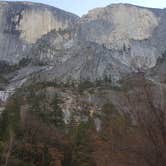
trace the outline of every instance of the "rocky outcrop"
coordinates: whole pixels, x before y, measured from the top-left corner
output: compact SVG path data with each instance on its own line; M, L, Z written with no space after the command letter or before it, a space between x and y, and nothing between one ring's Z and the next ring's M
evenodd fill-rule
M94 82L95 81L108 79L109 80L115 82L125 75L130 72L130 68L121 62L116 56L119 56L119 52L110 50L96 43L92 42L78 40L74 37L75 33L66 29L65 31L57 32L53 31L46 35L41 38L34 46L29 53L31 60L31 65L47 66L47 70L43 71L39 74L40 76L40 81L45 81L43 80L51 81L55 80L65 82L75 82L86 81L86 80Z
M152 9L135 6L127 4L115 4L102 8L98 8L91 11L80 19L80 23L78 29L78 38L83 40L96 42L110 49L117 50L122 52L119 58L125 64L131 67L136 70L140 70L150 68L156 65L156 59L160 56L162 51L156 43L160 41L159 36L156 40L156 33L161 35L161 30L162 28L162 33L166 31L164 27L161 22L166 22L162 19L165 15L165 11L158 9ZM166 44L160 42L161 46Z
M105 44L108 48L122 49L124 46L128 48L130 45L131 40L138 40L140 41L151 38L153 30L159 25L159 22L160 18L154 14L151 10L134 6L130 5L120 4L114 4L116 5L112 5L105 8L98 8L91 11L86 15L82 17L81 21L82 33L89 33L89 35L85 35L83 36L87 39L85 40L91 40L101 44ZM90 30L91 31L86 31L89 26ZM103 28L99 28L100 25ZM95 25L97 26L92 26ZM82 31L85 30L84 32Z
M35 43L38 39L52 30L55 29L57 30L62 29L62 30L68 27L73 27L76 22L78 18L76 15L63 11L59 9L41 4L32 3L28 2L0 2L0 56L0 60L5 60L10 62L11 63L17 63L24 56L25 56L26 51L31 48L31 45Z
M14 71L10 71L6 74L5 79L9 84L4 88L7 92L8 87L17 88L19 84L21 86L25 83L52 81L65 82L73 83L74 82L89 81L93 82L105 80L115 83L122 78L131 73L140 71L144 71L155 66L158 58L165 51L166 45L165 41L166 37L166 16L166 11L159 9L152 9L135 6L127 4L117 4L92 10L86 15L80 18L72 14L53 7L40 4L25 2L0 2L0 10L0 65L2 61L7 67L14 63Z
M157 62L156 66L148 70L146 74L147 78L148 78L154 82L154 83L159 84L163 84L165 86L164 84L166 83L166 56L162 56L164 57L159 58Z

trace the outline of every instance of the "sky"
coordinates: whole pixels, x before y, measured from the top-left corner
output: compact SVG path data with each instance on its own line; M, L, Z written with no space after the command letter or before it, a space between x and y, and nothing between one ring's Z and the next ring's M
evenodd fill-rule
M80 16L84 15L85 14L90 10L97 7L103 7L109 5L113 3L128 3L137 5L146 7L159 8L166 8L166 0L27 0L29 1L38 2L54 6L59 8L76 14ZM10 1L16 1L16 0L7 0ZM21 1L22 0L18 0L17 1Z

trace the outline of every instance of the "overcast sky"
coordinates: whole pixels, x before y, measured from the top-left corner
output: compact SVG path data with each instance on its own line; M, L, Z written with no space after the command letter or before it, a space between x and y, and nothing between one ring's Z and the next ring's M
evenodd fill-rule
M30 0L30 1L43 3L47 4L63 9L67 11L69 11L76 14L80 16L87 13L88 11L89 10L98 7L106 6L111 4L114 3L129 3L142 6L156 8L166 8L166 0ZM17 1L15 0L7 0L10 1ZM20 1L22 0L17 0Z

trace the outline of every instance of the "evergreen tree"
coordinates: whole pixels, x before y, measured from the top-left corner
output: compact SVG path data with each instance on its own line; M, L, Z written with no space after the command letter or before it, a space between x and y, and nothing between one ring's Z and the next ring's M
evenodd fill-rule
M51 120L51 123L57 127L63 127L64 125L64 118L63 113L60 106L58 105L62 102L61 101L58 97L59 96L55 95L51 105L53 111L51 113L51 118L50 116Z

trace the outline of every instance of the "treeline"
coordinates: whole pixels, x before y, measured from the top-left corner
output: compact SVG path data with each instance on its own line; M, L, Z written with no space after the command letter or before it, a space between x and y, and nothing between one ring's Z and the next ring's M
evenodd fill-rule
M64 124L64 115L61 108L61 105L63 101L58 93L53 93L51 98L47 96L46 85L38 87L34 86L18 93L9 100L4 111L0 116L0 165L5 166L110 166L118 166L120 165L127 166L131 165L136 166L165 166L166 162L166 125L165 104L166 91L162 88L162 94L159 93L157 100L153 93L153 87L142 80L140 82L136 81L138 85L136 88L130 87L124 91L118 92L125 97L125 101L119 104L123 104L120 111L110 102L103 105L100 114L94 113L93 116L86 114L86 120L78 120L75 112L71 113L71 117L68 124ZM95 117L101 120L101 129L97 132L95 124Z

